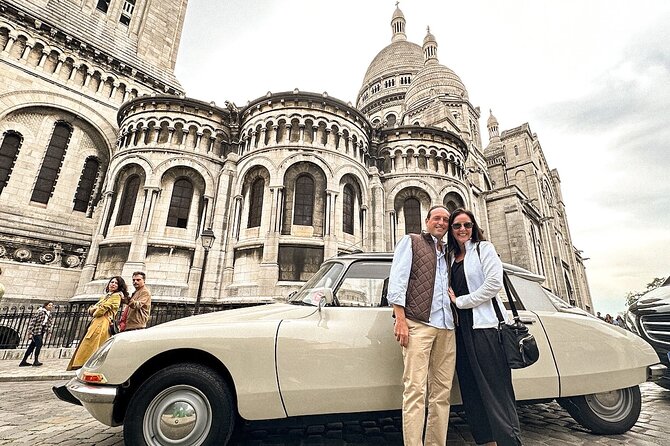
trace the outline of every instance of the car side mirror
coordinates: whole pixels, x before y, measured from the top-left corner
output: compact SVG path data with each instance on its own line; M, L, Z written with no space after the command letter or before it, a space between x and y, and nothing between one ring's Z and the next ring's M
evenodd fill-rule
M319 307L331 304L334 300L333 293L332 289L325 287L319 287L310 289L306 296L302 301Z
M320 312L322 307L332 304L334 299L332 289L328 288L322 288L314 292L318 294L318 306Z

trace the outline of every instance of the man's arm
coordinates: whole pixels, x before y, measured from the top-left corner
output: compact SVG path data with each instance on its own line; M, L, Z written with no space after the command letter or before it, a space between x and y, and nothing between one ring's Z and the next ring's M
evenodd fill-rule
M405 310L406 292L412 264L412 246L410 237L406 234L398 243L395 249L393 261L390 272L387 298L389 303L393 308L395 318L394 333L396 339L403 347L407 347L409 338L409 331L405 316Z
M129 306L134 309L144 308L148 308L151 297L150 293L146 289L142 289L134 295L130 301Z

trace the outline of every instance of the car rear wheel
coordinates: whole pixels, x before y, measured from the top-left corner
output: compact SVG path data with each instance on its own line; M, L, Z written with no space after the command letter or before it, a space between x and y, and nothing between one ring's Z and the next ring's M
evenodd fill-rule
M178 364L166 368L156 373L140 386L129 402L124 423L124 440L126 444L153 446L179 446L226 445L233 431L235 415L232 397L227 385L217 373L206 367L196 364Z
M596 434L621 434L627 431L637 422L641 409L641 395L639 385L627 388L594 394L558 399L559 403L576 421Z

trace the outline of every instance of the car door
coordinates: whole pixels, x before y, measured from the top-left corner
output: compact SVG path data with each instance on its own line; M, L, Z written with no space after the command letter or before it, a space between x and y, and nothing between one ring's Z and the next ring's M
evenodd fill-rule
M518 400L554 398L560 395L559 377L552 347L543 323L544 318L556 314L556 309L546 297L542 288L537 282L521 277L510 275L510 280L521 300L517 305L519 315L522 321L526 324L536 340L540 353L540 357L536 363L526 368L513 370L512 375L516 398ZM503 288L501 296L508 306L508 298Z
M401 407L402 389L402 359L401 350L393 335L393 321L391 308L381 303L390 265L389 261L362 260L351 264L335 292L337 306L327 306L320 309L316 308L310 316L302 319L281 321L277 337L277 374L280 391L288 416L327 413L341 413L397 409Z

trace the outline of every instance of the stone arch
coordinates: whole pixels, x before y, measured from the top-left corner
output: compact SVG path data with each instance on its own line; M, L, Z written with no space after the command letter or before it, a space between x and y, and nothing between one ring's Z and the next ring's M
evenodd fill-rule
M282 176L277 175L277 167L270 158L263 156L254 156L253 158L249 158L238 164L237 174L238 182L235 187L235 195L240 195L242 192L243 183L241 179L245 177L250 170L256 167L262 167L268 171L270 176L270 187L281 187Z
M204 194L207 197L213 197L215 192L214 190L216 183L208 167L203 163L193 158L180 156L171 158L160 163L153 169L153 173L148 182L148 186L154 187L158 187L165 173L175 168L187 168L198 173L198 176L202 177L205 183Z
M442 204L447 208L450 213L459 208L466 208L466 201L460 193L456 191L450 191L445 194L443 200Z
M117 133L116 129L116 125L108 120L95 109L75 100L61 94L37 90L26 90L19 92L11 92L0 95L0 122L10 113L19 109L33 107L50 107L63 110L77 116L80 120L88 122L101 135L110 154L112 149L116 144Z
M142 175L146 184L147 179L151 177L154 169L148 158L142 155L134 154L118 160L112 167L108 175L108 179L107 190L104 192L112 192L117 191L118 182L124 172L132 166L142 169Z

